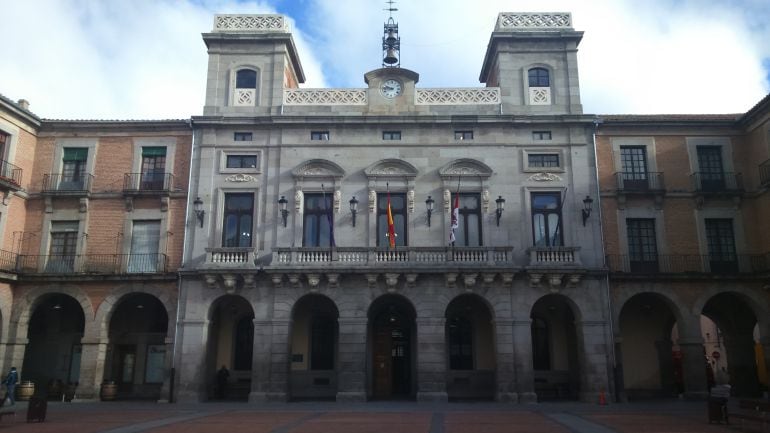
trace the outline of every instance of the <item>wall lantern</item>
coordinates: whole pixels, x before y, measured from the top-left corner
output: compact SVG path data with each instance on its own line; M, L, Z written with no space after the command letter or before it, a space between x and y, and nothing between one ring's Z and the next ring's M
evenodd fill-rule
M590 215L592 210L592 206L593 200L587 195L583 201L584 207L582 210L582 214L583 224L585 227L586 223L586 222Z
M499 197L495 200L496 204L496 220L497 226L499 226L500 220L504 209L505 199L504 200L501 196L497 196Z
M353 196L351 200L349 202L350 211L352 216L352 226L355 227L356 223L356 217L358 205L359 201L357 200L355 196Z
M286 196L281 196L278 202L280 209L282 220L283 226L287 228L287 222L289 210L287 209L288 201L285 197Z
M199 222L201 228L203 228L205 211L204 212L203 206L203 202L200 197L196 197L196 198L193 203L194 205L194 211L197 218Z
M431 219L432 213L434 208L435 200L429 195L427 199L425 201L427 213L427 224L429 228L431 225Z

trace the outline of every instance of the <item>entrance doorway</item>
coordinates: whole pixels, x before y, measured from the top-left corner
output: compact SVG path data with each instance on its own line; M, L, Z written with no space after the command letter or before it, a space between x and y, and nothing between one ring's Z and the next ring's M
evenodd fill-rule
M415 328L414 324L415 316L413 307L403 298L393 295L386 295L375 301L370 309L372 352L371 360L372 364L372 397L376 399L387 399L412 398L414 394L414 336Z

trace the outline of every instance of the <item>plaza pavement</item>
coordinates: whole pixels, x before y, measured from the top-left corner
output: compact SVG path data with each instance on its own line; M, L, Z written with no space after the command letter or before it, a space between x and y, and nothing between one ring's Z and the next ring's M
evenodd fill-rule
M455 403L373 402L358 404L339 404L331 402L303 402L280 404L212 403L188 404L161 404L142 402L66 403L50 402L45 423L26 423L26 403L18 402L16 418L5 416L0 424L0 432L83 433L216 433L429 433L639 433L644 432L667 433L702 433L737 432L736 426L709 425L706 418L706 403L673 400L644 403L615 404L604 406L579 403L546 403L523 405L513 405L493 403Z

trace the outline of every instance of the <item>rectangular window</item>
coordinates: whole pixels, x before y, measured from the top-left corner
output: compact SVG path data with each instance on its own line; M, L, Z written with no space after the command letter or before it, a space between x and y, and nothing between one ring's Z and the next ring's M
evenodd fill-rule
M528 154L528 167L533 168L556 168L560 167L559 154Z
M51 225L49 253L49 258L46 267L46 272L62 273L63 272L73 272L76 258L79 225L79 221L53 221Z
M725 179L722 159L721 146L697 146L697 152L699 168L699 174L700 188L705 191L719 191L725 189Z
M458 131L455 131L454 134L455 140L472 140L474 139L474 135L472 130L462 130Z
M401 140L401 131L383 131L382 135L382 139L385 140Z
M226 160L226 168L256 168L257 164L257 155L227 155Z
M303 246L308 247L327 247L331 246L331 242L333 226L333 198L332 194L315 193L306 193L304 197L303 230Z
M408 245L406 229L407 214L406 203L406 195L402 193L390 193L391 211L394 225L395 236L395 246L404 246ZM377 196L377 246L389 246L387 210L388 193L379 193Z
M533 131L532 134L533 140L539 141L542 140L551 140L552 136L551 131Z
M708 247L710 270L715 273L734 273L738 272L738 264L736 252L733 228L733 224L731 219L705 219L705 225Z
M5 159L5 151L9 142L9 135L0 131L0 159L6 160Z
M234 141L252 141L253 139L253 133L251 132L234 132Z
M646 146L620 146L621 158L621 166L623 182L623 188L631 190L644 190L648 189L647 173Z
M533 237L534 245L540 247L551 247L563 245L563 240L561 218L561 198L559 193L531 193L531 206L533 230Z
M253 218L254 210L254 197L252 193L225 193L225 200L223 226L223 247L251 247L252 243Z
M127 269L129 273L152 273L157 272L159 262L159 251L161 222L158 220L152 220L148 221L133 221L133 225L131 235L131 243L129 260Z
M656 240L655 223L655 219L627 219L627 233L629 256L630 268L631 272L658 272L658 267L657 243Z
M311 140L313 140L328 141L330 137L329 135L329 131L311 131Z
M85 189L85 182L86 166L88 154L88 148L64 148L62 162L63 162L61 180L58 189L63 190L81 191Z
M480 195L472 193L461 193L459 199L458 222L458 228L455 232L455 246L472 246L470 247L482 246L481 223Z
M164 190L164 186L166 154L166 147L142 147L142 156L140 190Z

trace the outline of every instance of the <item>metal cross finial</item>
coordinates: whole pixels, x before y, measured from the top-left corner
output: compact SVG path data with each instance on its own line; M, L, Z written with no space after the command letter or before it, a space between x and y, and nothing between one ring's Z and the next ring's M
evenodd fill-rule
M386 2L388 5L388 7L383 10L390 12L389 13L390 18L392 18L392 12L398 11L398 9L393 7L393 6L395 2L394 0L387 0Z

